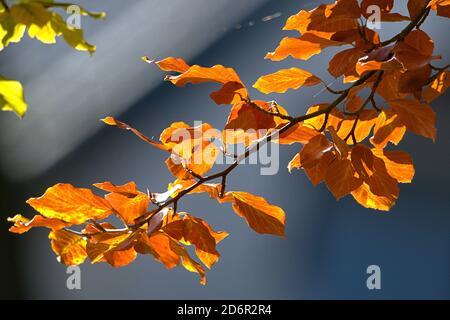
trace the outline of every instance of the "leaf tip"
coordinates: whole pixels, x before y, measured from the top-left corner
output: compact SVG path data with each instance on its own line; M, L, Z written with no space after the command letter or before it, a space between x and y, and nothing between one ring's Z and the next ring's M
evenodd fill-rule
M112 116L108 116L99 120L106 124L111 126L116 125L116 122L115 118L111 117Z
M141 60L149 64L151 64L155 62L155 60L151 59L147 56L143 56L142 58L141 56Z

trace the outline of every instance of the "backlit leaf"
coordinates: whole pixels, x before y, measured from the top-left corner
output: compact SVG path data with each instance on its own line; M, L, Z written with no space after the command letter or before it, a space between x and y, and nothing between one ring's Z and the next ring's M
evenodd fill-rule
M321 80L312 74L304 70L296 68L292 68L290 69L283 69L271 74L260 77L254 85L254 89L255 88L264 93L267 94L275 92L280 93L285 93L289 89L298 89L303 86L313 86L321 83Z
M52 249L58 257L58 261L64 264L69 266L78 265L84 262L87 257L86 246L86 239L83 237L64 230L54 230L49 233L49 239L51 239L51 245Z
M59 219L46 218L40 215L35 215L31 220L21 215L16 215L12 218L8 218L8 222L12 222L15 224L8 230L11 232L20 234L24 233L28 231L34 227L45 227L49 228L53 230L59 230L71 226L71 223L68 223Z
M240 216L246 219L249 226L258 233L265 234L271 234L280 236L284 236L285 230L285 212L280 208L267 202L264 198L245 192L240 192L232 191L225 194L224 201L232 201L232 206L235 212Z
M36 198L31 198L26 202L46 218L53 218L62 220L74 224L80 224L92 219L96 219L100 220L105 218L112 213L112 209L108 202L102 198L94 194L91 190L83 188L77 188L69 184L63 184L61 183L47 189L43 196Z
M4 111L12 111L16 113L19 117L23 117L27 110L27 105L25 101L24 102L23 88L20 82L6 79L0 76L0 109Z
M350 193L356 189L361 185L363 181L358 176L355 170L352 165L351 161L347 159L341 160L336 160L332 162L327 171L325 177L325 181L328 188L332 193L335 197L338 200Z
M429 105L421 103L416 100L394 100L389 102L389 104L393 110L398 116L401 122L405 125L407 129L417 134L431 139L434 141L437 131L435 126L436 120L436 116L434 112Z

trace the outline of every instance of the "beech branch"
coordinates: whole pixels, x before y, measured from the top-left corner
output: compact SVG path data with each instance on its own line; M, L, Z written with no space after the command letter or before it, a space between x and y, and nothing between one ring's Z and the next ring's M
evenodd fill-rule
M278 136L286 132L300 122L320 116L325 115L324 123L319 131L325 130L330 112L344 101L348 96L351 89L355 87L363 84L370 80L373 76L377 75L374 81L370 95L356 112L352 113L344 113L347 115L355 115L356 117L351 130L346 140L351 137L356 145L355 129L361 113L370 102L377 111L381 111L375 104L374 97L378 86L381 81L384 71L377 70L365 72L361 77L345 90L337 91L330 88L324 83L327 90L339 96L325 108L311 113L295 117L264 109L260 107L248 98L248 99L241 98L252 107L266 114L288 121L284 126L277 130L273 130L247 147L244 153L235 157L234 162L222 171L206 176L202 176L197 174L185 166L184 167L187 172L196 179L196 182L187 188L181 191L175 196L162 203L158 203L157 208L146 213L136 220L136 224L127 225L122 229L111 229L100 228L94 224L102 233L102 229L106 232L119 232L130 231L138 229L149 222L155 215L165 208L172 206L173 210L176 212L179 201L186 195L207 182L219 179L221 180L219 193L219 197L223 197L226 190L226 183L228 175L245 159ZM392 43L401 41L415 28L419 26L426 18L430 10L428 7L430 0L428 0L416 18L409 23L400 33L388 40L381 42L380 46L386 46ZM66 228L65 230L81 236L88 237L93 234L84 234L80 232ZM438 74L450 66L443 67L445 68L440 68ZM373 50L378 46L374 46L369 51ZM0 0L2 4L5 0Z

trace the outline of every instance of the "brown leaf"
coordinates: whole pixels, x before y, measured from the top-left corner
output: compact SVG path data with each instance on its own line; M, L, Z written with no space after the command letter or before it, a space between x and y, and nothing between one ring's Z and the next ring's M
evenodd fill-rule
M409 13L410 16L412 20L416 18L420 13L425 6L427 1L428 0L408 0L408 5L407 5Z
M307 144L306 143L300 153L300 162L302 167L306 168L310 168L316 165L324 154L331 149L333 145L330 142L323 134L320 134L311 139Z
M325 152L316 165L310 168L303 168L308 178L314 186L315 186L325 181L326 173L327 175L328 170L333 162L336 161L336 156L333 151L327 151L329 152Z
M349 148L346 142L341 139L338 135L333 127L330 127L327 129L330 134L332 138L333 144L335 149L339 155L339 159L346 159L349 153Z
M328 70L330 74L337 78L343 75L348 76L356 76L357 74L355 68L356 64L363 54L363 50L359 48L351 48L342 51L338 53L330 60Z
M355 170L352 165L351 161L347 159L341 160L336 160L332 162L327 170L325 177L325 181L328 188L332 193L335 197L338 200L350 193L359 187L363 183L362 179L358 177Z
M405 125L407 129L419 135L435 140L437 130L435 126L436 121L436 117L435 113L429 105L421 103L416 100L405 100L397 100L389 101L389 104L392 108L394 112L398 115L401 122Z

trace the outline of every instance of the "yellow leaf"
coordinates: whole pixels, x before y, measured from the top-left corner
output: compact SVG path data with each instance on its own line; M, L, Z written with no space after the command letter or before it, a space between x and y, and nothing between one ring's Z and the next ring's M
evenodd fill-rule
M1 110L6 111L14 111L18 116L23 117L27 110L27 105L24 99L23 92L23 88L20 82L6 79L0 76L0 106Z

